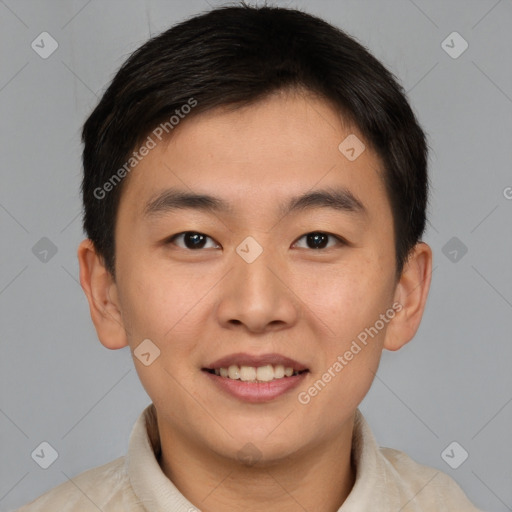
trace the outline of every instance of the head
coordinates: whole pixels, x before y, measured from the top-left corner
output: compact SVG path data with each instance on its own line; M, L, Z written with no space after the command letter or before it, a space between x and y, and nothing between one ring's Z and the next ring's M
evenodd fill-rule
M160 424L177 437L220 457L232 458L250 441L271 461L331 439L345 426L370 387L383 348L397 350L411 339L419 326L430 284L431 251L422 241L428 192L426 139L396 79L366 50L344 32L315 17L294 10L241 6L216 9L181 23L145 43L122 66L83 128L83 178L84 228L88 237L79 248L82 281L100 341L111 350L130 345L141 381L157 408ZM213 382L216 369L264 355L261 366L285 356L300 373L294 388L270 400L251 400L234 396ZM145 362L136 357L139 345L150 355ZM280 430L274 428L291 410L295 411ZM206 429L205 417L216 421Z

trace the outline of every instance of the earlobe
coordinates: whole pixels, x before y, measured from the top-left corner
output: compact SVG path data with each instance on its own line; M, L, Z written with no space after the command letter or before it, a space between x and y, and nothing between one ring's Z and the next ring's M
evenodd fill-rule
M96 329L99 340L106 347L110 349L117 349L125 347L128 343L117 296L117 287L112 275L105 266L103 259L97 252L91 240L85 239L80 243L77 254L80 268L80 282L89 303L91 317Z
M430 287L432 270L432 250L426 243L420 242L412 249L399 281L396 287L394 301L401 305L401 309L396 315L388 326L384 343L384 348L393 351L398 350L412 339L418 330L425 307Z

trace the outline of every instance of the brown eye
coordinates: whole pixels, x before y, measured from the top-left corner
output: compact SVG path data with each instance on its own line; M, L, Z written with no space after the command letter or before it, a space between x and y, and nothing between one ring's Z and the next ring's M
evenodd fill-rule
M183 248L193 250L202 249L207 246L208 240L213 241L210 237L201 233L192 231L187 231L173 236L169 241L170 242ZM217 243L213 243L213 248L219 247ZM176 242L181 239L181 244ZM211 248L211 244L210 247L206 248Z
M329 246L330 239L335 239L334 245L338 245L344 242L338 237L334 235L328 233L322 232L312 232L302 236L299 240L305 240L306 247L302 246L302 248L315 249L324 249L332 246L332 244Z

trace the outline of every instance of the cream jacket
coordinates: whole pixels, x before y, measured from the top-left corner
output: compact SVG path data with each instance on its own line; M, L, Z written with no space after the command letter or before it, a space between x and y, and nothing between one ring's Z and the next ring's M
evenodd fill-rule
M154 512L196 512L200 510L186 499L161 470L157 458L160 446L154 407L152 403L141 414L132 430L127 455L109 463L84 472L49 491L37 499L21 508L17 512ZM480 512L469 501L463 492L453 479L438 470L418 464L404 453L389 448L379 448L363 416L358 409L356 415L352 447L356 470L356 480L352 491L337 512Z

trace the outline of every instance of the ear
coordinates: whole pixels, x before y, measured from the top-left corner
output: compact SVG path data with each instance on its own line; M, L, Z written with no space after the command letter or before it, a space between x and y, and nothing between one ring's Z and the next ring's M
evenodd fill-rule
M411 251L395 290L394 300L396 305L396 315L388 325L384 342L384 348L393 351L398 350L413 338L417 331L424 311L430 287L432 270L432 250L425 242L419 242Z
M119 349L124 347L128 344L119 304L116 284L112 275L105 266L103 258L98 254L91 240L85 239L80 243L77 254L80 268L80 282L89 303L91 317L96 329L99 340L106 347L110 349Z

